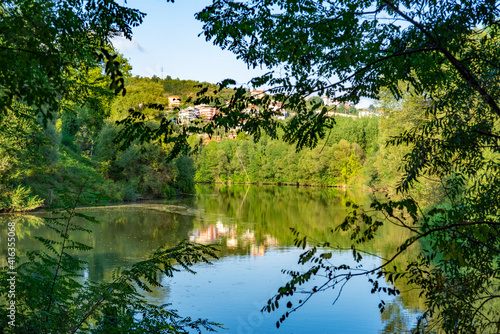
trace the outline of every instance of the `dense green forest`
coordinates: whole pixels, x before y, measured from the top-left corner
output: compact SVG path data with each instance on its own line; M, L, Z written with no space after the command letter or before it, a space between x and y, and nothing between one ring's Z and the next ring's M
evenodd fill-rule
M1 208L5 211L28 210L44 204L58 203L58 195L77 177L85 176L96 197L93 201L108 202L130 201L142 198L167 197L182 193L192 193L194 182L270 183L279 184L325 186L371 186L377 188L388 188L387 183L395 179L399 163L406 151L402 147L399 154L393 148L389 157L384 146L387 138L400 134L406 126L412 126L410 118L415 117L417 111L407 108L393 111L389 101L380 101L380 107L386 109L388 117L366 117L354 118L337 116L333 127L315 148L300 150L278 138L284 135L282 130L275 139L265 135L256 142L252 136L240 131L235 138L223 130L202 145L202 137L194 135L189 140L193 148L192 153L169 160L170 146L157 140L147 142L136 140L129 146L123 149L116 139L122 126L115 124L129 115L132 110L139 110L146 116L150 125L158 124L163 117L175 118L178 108L168 108L168 96L175 93L187 100L194 97L202 85L216 89L214 84L200 83L190 80L128 77L126 81L127 94L123 97L106 94L104 87L83 105L69 104L45 125L26 107L18 106L28 118L13 113L1 120L1 127L12 131L2 133L0 149L2 153ZM103 80L96 73L96 83Z
M378 156L364 165L370 183L387 189L387 197L375 199L369 211L352 203L350 216L333 231L347 231L351 233L353 257L357 261L364 256L356 250L370 239L380 237L378 229L389 222L413 232L391 257L374 270L358 273L353 269L347 276L338 271L343 265L332 264L318 248L305 252L299 260L308 264L301 274L290 270L288 280L262 310L270 312L289 301L281 310L277 327L305 304L292 302L292 295L313 278L324 277L322 283L307 292L305 299L334 287L341 289L352 277L365 276L373 285L372 293L380 293L379 278L392 282L407 278L420 291L425 300L425 309L414 332L495 333L500 331L499 292L499 221L500 199L498 186L500 147L499 143L500 91L494 78L499 68L499 1L415 2L386 0L380 1L333 1L321 2L294 0L246 1L215 1L196 15L204 24L204 36L215 44L232 52L249 66L275 68L279 71L263 75L253 81L272 86L271 90L296 103L297 109L301 109L300 97L313 92L332 94L340 100L357 102L361 96L383 99L394 110L401 110L400 117L388 118L385 132L381 121L378 137L389 145L380 147ZM316 144L313 134L320 124L330 126L323 117L314 118L302 107L300 119L287 128L286 137L290 142ZM408 259L403 269L393 264L413 244L425 245L417 259ZM307 237L298 231L296 246L304 245ZM398 293L389 288L388 295ZM384 312L384 302L378 306Z
M287 304L277 327L313 295L362 275L373 285L372 293L398 294L396 289L381 292L379 278L392 283L402 279L414 285L425 299L425 309L416 327L421 332L499 333L500 227L500 145L499 141L500 89L496 82L500 60L500 4L489 0L442 2L375 1L215 0L194 16L203 23L204 39L232 52L249 67L276 69L251 80L253 87L271 87L264 99L248 97L248 89L223 90L237 81L227 80L218 87L205 83L206 100L222 110L218 117L198 128L182 127L176 120L177 109L165 108L170 94L178 95L186 106L202 87L191 90L192 82L168 78L132 78L128 65L112 48L110 38L119 35L132 40L132 28L141 24L146 14L112 0L73 1L35 0L6 0L0 7L0 211L24 211L46 204L62 204L67 213L46 223L61 236L59 241L42 240L47 252L32 253L18 280L19 290L25 293L26 326L30 332L79 332L93 317L101 332L109 332L114 320L133 328L130 332L149 332L171 323L180 332L173 314L139 299L135 286L159 285L157 271L172 276L172 258L186 268L213 255L213 248L187 243L157 253L116 277L120 284L108 283L83 285L73 279L83 264L68 254L68 248L86 250L91 248L72 240L67 230L82 228L71 224L77 205L171 195L191 191L194 180L348 186L362 183L384 192L388 197L374 199L368 211L351 202L349 216L331 231L350 234L353 259L360 261L359 246L377 237L381 226L391 223L405 228L411 235L376 269L343 273L314 247L301 256L301 263L310 267L301 272L290 272L290 281L268 301L267 313ZM363 97L376 99L388 118L331 121L326 108L306 102L304 96L335 96L339 101L356 103ZM298 286L317 274L326 281L296 305L284 302ZM393 265L415 243L423 246L417 259L408 259L402 268ZM279 103L294 114L289 120L279 121L273 108ZM234 141L225 139L225 133L238 127L243 130ZM206 146L194 133L205 133L214 141ZM297 245L305 247L307 238L296 231ZM185 326L207 325L188 319ZM78 195L83 186L90 189L89 195ZM76 309L73 305L92 305L89 310ZM1 296L9 294L7 285L2 285ZM256 104L260 112L244 112ZM1 271L1 279L7 279L7 271ZM8 311L1 309L3 323Z
M88 179L87 185L97 197L90 202L117 202L134 200L140 198L163 197L192 192L195 171L192 157L181 156L172 161L167 159L170 149L168 145L162 145L159 141L143 142L135 141L124 150L114 141L121 128L115 123L129 114L131 109L140 109L151 118L151 124L159 122L158 118L178 112L168 108L168 95L177 94L184 99L195 96L202 86L216 86L189 80L128 77L126 81L127 93L124 97L114 95L106 90L107 81L96 69L90 79L94 90L93 95L82 104L68 103L47 123L28 107L22 104L15 105L16 109L0 119L1 134L0 139L0 211L30 210L44 204L59 203L58 196L69 188L74 189L74 183L82 177ZM144 105L161 105L163 109L142 107Z
M424 97L408 92L398 101L385 89L376 102L379 108L385 111L385 117L362 117L356 118L335 116L335 125L327 133L325 139L320 139L314 148L298 150L295 145L286 144L279 136L275 140L266 135L257 142L244 133L239 133L236 138L215 137L193 155L196 172L194 181L203 182L223 182L242 183L352 187L360 188L370 193L396 195L395 190L404 173L401 167L405 157L413 148L412 144L388 145L388 141L421 124L425 119L425 110ZM411 190L411 194L420 200L424 207L441 203L444 197L443 187L432 180L424 179Z
M124 149L116 140L122 126L115 123L129 116L131 111L139 110L148 117L148 124L155 126L163 117L175 118L179 108L168 108L168 96L175 93L182 98L182 105L188 105L202 86L215 91L216 84L200 83L191 80L126 77L126 96L115 96L106 92L104 79L94 71L95 94L82 105L68 103L47 125L27 107L20 105L16 106L23 116L13 112L0 120L2 129L7 129L0 139L0 149L2 153L2 168L0 208L4 211L30 210L44 204L58 203L58 195L79 178L84 176L96 197L93 202L117 202L148 198L173 196L180 193L192 193L194 182L264 183L325 186L347 186L367 184L382 187L381 180L390 181L398 166L388 168L382 157L385 137L396 134L391 123L402 111L389 113L387 118L367 117L359 118L335 117L336 124L314 149L297 150L294 145L286 144L279 138L273 139L265 134L258 142L241 130L235 139L223 130L195 150L195 146L201 142L201 137L194 134L190 140L194 152L169 160L170 146L157 140L145 141L136 140ZM230 90L223 90L219 97L223 100L229 98ZM365 170L368 165L370 170L368 179Z

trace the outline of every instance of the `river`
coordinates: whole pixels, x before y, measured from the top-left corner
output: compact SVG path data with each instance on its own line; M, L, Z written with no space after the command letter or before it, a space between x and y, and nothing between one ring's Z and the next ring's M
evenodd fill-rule
M400 333L412 327L419 312L419 300L413 292L405 292L405 286L397 286L404 292L396 298L370 293L371 285L366 278L349 280L339 297L339 288L313 296L306 305L293 314L277 329L275 323L285 310L283 305L277 312L261 314L260 310L288 278L280 269L305 270L296 261L303 250L293 246L294 237L290 230L291 226L312 240L328 241L339 249L349 247L350 240L347 234L332 233L331 229L341 223L347 213L346 202L353 201L363 205L369 200L358 195L330 188L318 188L263 186L228 186L198 185L196 196L173 200L153 201L97 208L81 208L82 212L96 217L101 223L93 227L93 234L78 232L73 238L92 246L94 250L80 255L88 263L83 274L84 278L100 281L110 279L113 268L127 266L146 257L157 247L174 245L184 239L205 244L218 245L220 258L211 265L201 264L194 267L196 275L185 272L178 273L172 278L162 277L163 287L155 290L147 297L159 303L170 303L182 316L200 317L224 324L228 333ZM404 232L393 226L383 226L378 239L365 246L366 250L375 255L365 257L362 262L363 268L374 268L382 262L381 257L388 257L405 238ZM17 217L18 251L42 248L32 237L38 235L51 237L40 219L44 214ZM335 250L331 263L356 265L349 251ZM0 265L5 265L6 247L2 241ZM381 314L377 306L383 299L386 304L385 312ZM13 217L2 216L2 226Z

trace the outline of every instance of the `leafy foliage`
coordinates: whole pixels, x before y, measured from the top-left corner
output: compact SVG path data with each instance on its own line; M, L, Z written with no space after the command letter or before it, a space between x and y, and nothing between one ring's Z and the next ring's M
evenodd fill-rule
M213 141L202 147L195 157L196 171L196 180L204 182L224 181L230 181L234 183L262 183L316 185L329 186L340 186L350 184L354 184L360 174L365 157L364 152L358 144L341 139L337 143L330 139L330 145L324 140L314 149L297 152L295 147L284 143L279 139L273 140L264 136L257 144L250 139L224 139L219 142ZM355 124L359 120L349 120ZM360 127L358 131L364 131Z
M119 34L131 39L131 29L141 23L145 14L112 1L44 1L14 0L0 3L0 57L2 65L0 69L0 147L1 171L0 182L1 198L0 211L23 210L39 206L42 202L19 189L29 189L48 203L59 201L53 191L69 177L67 172L78 170L78 174L89 174L100 183L104 183L102 178L96 177L97 169L86 157L92 157L105 119L109 117L111 100L115 94L125 94L124 84L130 67L111 47L110 38ZM81 156L74 160L59 157L74 153ZM24 197L13 205L11 200L20 196ZM124 196L109 196L121 200ZM99 188L100 193L106 192Z
M500 315L496 302L498 298L499 221L498 182L498 144L499 92L495 77L500 64L498 25L499 8L496 1L421 2L395 1L327 1L317 2L304 0L234 1L214 1L196 16L204 23L204 33L207 39L234 53L251 67L264 66L272 71L252 82L258 86L266 84L276 96L284 96L298 114L291 135L287 140L314 146L315 142L306 130L317 125L301 105L302 97L315 93L333 97L340 101L358 101L362 97L376 98L385 88L399 103L409 93L421 98L420 111L424 111L424 117L408 124L408 128L388 139L389 150L396 149L403 160L399 160L401 180L393 193L397 198L374 203L372 208L385 216L383 220L356 208L340 229L352 232L354 260L362 258L359 248L367 239L375 237L378 225L385 221L403 226L413 233L393 256L385 260L380 267L359 274L394 281L406 277L420 289L426 298L426 309L417 329L433 331L436 325L447 332L498 332ZM337 274L338 266L329 267L323 258L308 251L299 262L309 263L312 268L302 273L291 273L291 282L269 303L278 307L277 299L294 292L295 287L321 272L327 277L325 288L334 285L355 272L349 267L347 273ZM440 204L424 201L421 207L411 195L422 179L435 182L442 195ZM411 245L424 240L427 247L415 261L409 260L406 268L391 270L389 265ZM374 293L379 290L378 280L373 280ZM312 288L311 295L323 289Z
M179 316L175 310L168 309L168 305L157 305L146 301L139 291L150 291L154 287L161 287L160 275L171 276L182 269L195 273L191 267L198 262L210 263L210 259L217 259L215 247L183 242L172 248L156 250L149 259L137 263L126 269L115 269L111 282L94 282L82 279L82 270L85 270L85 262L79 259L79 254L93 248L70 238L73 231L82 231L91 233L87 223L95 224L99 222L92 217L77 211L76 206L81 195L81 191L72 204L69 198L64 198L64 203L68 206L58 211L53 211L53 216L45 219L46 226L54 231L61 237L57 240L36 237L43 245L46 251L27 251L27 260L17 267L16 293L19 297L16 302L18 326L9 329L14 333L115 333L119 332L136 333L152 332L157 333L186 333L186 329L212 331L221 325L202 319L193 319ZM9 328L6 308L0 311L2 318L0 322L1 328ZM3 284L0 295L6 298L9 291L8 286ZM9 271L6 267L0 274L2 280L7 280Z
M118 332L137 333L185 333L187 329L212 331L221 325L202 319L183 318L165 305L157 305L146 302L139 292L160 285L160 274L171 276L180 267L190 271L193 264L215 258L215 248L185 242L171 249L158 249L150 259L138 263L128 269L117 270L112 282L94 282L80 278L86 264L77 257L79 252L89 251L91 247L72 239L71 234L76 231L90 232L89 228L75 221L75 216L95 224L96 220L76 211L82 197L94 203L94 196L83 196L81 189L73 201L64 196L72 193L71 180L83 174L95 176L94 163L87 158L94 154L94 144L109 114L111 95L125 94L126 62L110 47L110 38L119 34L131 40L131 29L141 23L145 14L109 0L74 1L30 0L13 0L0 2L0 132L0 170L0 210L22 210L34 208L42 203L37 197L28 197L29 189L18 184L32 177L41 178L54 174L60 183L65 183L67 187L57 198L64 210L53 212L54 216L46 219L46 226L59 234L60 240L37 237L46 250L27 252L25 261L17 268L16 291L19 297L16 301L19 326L9 329L17 333L114 333ZM0 326L2 330L9 328L7 310L2 309ZM79 171L69 175L53 171L68 167L66 171ZM3 285L0 294L3 299L9 292L8 287ZM59 164L59 158L67 154L71 157L62 161L70 166ZM7 281L7 269L0 273L0 279ZM153 146L151 150L162 151L161 147ZM149 184L162 183L153 178ZM51 203L53 187L49 193ZM36 173L39 166L43 173Z
M114 1L55 1L14 0L3 1L0 7L1 22L0 55L1 65L0 86L0 108L2 118L15 101L24 103L33 108L47 120L52 118L54 111L59 110L61 98L76 99L86 94L85 76L90 65L104 60L106 73L110 78L110 88L116 93L124 92L122 73L120 69L120 63L116 61L116 56L108 51L109 39L112 35L122 34L127 38L131 39L131 28L141 23L145 13L119 5Z
M0 211L21 211L34 209L44 202L35 196L30 196L31 189L22 183L30 171L38 169L41 165L52 166L57 160L57 143L58 139L53 130L53 125L43 129L33 114L32 110L24 105L20 104L13 104L13 110L7 112L7 117L0 119Z

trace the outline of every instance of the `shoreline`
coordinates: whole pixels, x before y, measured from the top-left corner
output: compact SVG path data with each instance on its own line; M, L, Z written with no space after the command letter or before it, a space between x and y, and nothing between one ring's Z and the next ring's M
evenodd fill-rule
M279 183L256 182L243 182L219 181L214 182L196 182L202 184L213 184L236 185L253 185L260 186L264 185L275 186L300 187L307 187L328 188L351 189L351 186L343 185L329 185L307 184L302 184L298 182L296 183L285 183L277 182Z
M235 185L267 186L290 187L294 187L301 188L299 187L314 188L332 188L347 191L345 190L356 188L351 186L341 185L320 185L310 184L290 183L278 183L256 182L229 182L217 181L215 182L196 182L196 184L215 185L224 185L228 186ZM87 205L79 205L75 208L92 208L97 207L118 206L156 200L163 200L172 199L172 200L196 196L196 194L183 193L170 197L142 197L127 201L117 202L104 202ZM0 211L0 215L23 214L34 212L46 212L51 209L49 205L45 204L32 210L21 211L3 212ZM366 186L363 186L364 190L370 193L375 193L380 191L374 188ZM54 208L55 211L62 208Z

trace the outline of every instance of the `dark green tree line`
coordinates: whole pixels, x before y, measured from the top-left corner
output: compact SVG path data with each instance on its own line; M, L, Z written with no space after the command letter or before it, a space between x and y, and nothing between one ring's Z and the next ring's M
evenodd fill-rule
M255 142L242 133L238 136L237 140L226 139L219 143L213 141L201 148L201 152L195 156L197 170L196 180L206 182L221 182L291 184L331 186L344 186L350 184L358 183L367 154L375 155L377 149L378 133L378 118L352 119L339 117L336 126L329 131L327 139L318 142L318 146L310 151L306 150L297 152L295 146L287 144L279 139L272 139L264 136L259 142Z

